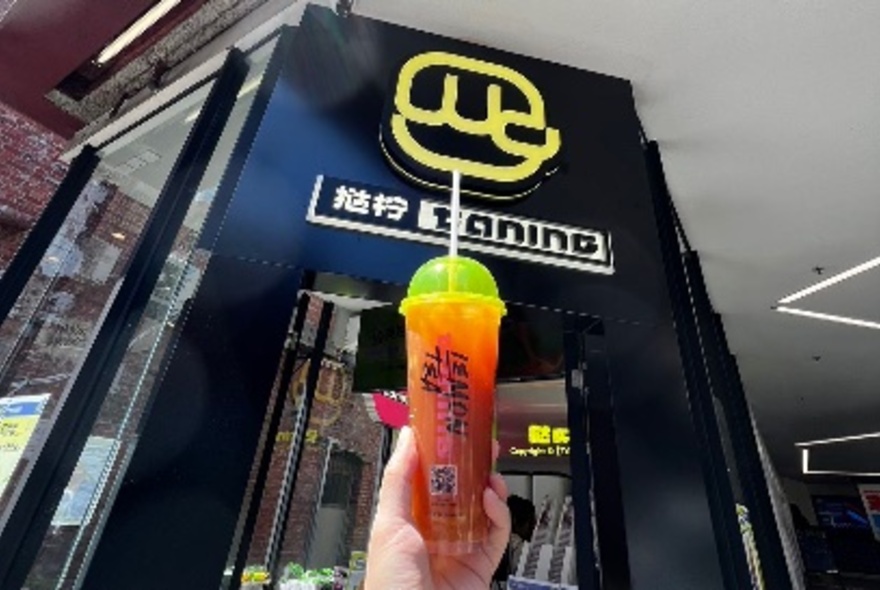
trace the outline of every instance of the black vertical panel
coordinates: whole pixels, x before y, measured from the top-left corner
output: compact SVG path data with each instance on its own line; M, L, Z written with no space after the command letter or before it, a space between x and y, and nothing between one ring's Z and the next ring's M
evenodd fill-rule
M155 399L85 579L85 589L118 589L123 579L127 590L170 588L219 588L242 504L302 275L294 269L214 256L208 265L174 355L155 395Z
M730 354L721 318L718 314L713 314L714 336L721 357L723 376L726 385L722 402L729 420L728 425L744 496L754 530L756 543L764 575L768 588L785 590L793 587L787 567L781 536L777 525L766 477L761 460L749 406L745 395L737 362L734 356Z
M78 156L74 159L64 179L58 187L54 195L31 230L0 280L0 323L5 320L30 278L44 256L45 252L60 229L81 192L86 185L99 161L96 149L91 146L85 146Z
M627 541L617 445L614 410L603 324L594 320L591 326L582 332L583 358L586 364L587 424L593 473L593 490L595 501L596 533L599 543L603 590L628 590L631 586Z
M255 92L254 98L227 164L199 236L198 247L211 250L226 216L228 207L236 190L238 180L250 154L250 148L260 128L267 107L289 51L295 31L292 27L285 26L281 29L276 46L267 64L260 83Z
M713 526L726 588L736 590L749 581L737 575L744 573L738 560L745 558L744 552L736 550L741 543L731 483L727 471L709 383L681 256L670 196L666 184L659 149L656 142L649 142L646 148L646 158L651 177L655 211L670 293L671 306L682 357L692 417L699 442L700 454L712 516Z
M705 362L706 369L711 383L712 394L720 400L726 399L729 395L729 385L726 379L723 364L723 352L719 350L711 303L704 282L698 255L694 252L688 252L683 255L685 269L692 299L695 318ZM733 474L728 472L728 478L731 482L731 486L721 486L722 503L731 507L723 512L726 527L730 530L731 548L736 579L740 587L747 587L751 579L744 545L738 536L739 528L738 518L732 507L736 502L733 489ZM712 440L713 444L721 445L722 426L718 420L718 413L710 413L710 419L715 418L714 427L719 441ZM730 424L724 424L729 432ZM784 586L771 585L775 588Z
M0 536L0 588L17 588L22 585L39 550L55 509L75 467L91 429L151 296L179 230L236 100L236 95L246 74L247 66L240 52L232 49L182 150L176 161L157 201L148 225L142 234L123 282L76 376L19 497Z
M577 575L579 590L601 590L601 583L597 557L594 550L594 542L595 532L592 525L592 508L590 500L590 491L592 487L592 477L587 436L587 414L584 385L584 364L579 331L576 326L567 326L564 333L565 377L565 386L567 402L567 421L570 434L572 493L574 508ZM571 323L570 319L566 317L566 323Z

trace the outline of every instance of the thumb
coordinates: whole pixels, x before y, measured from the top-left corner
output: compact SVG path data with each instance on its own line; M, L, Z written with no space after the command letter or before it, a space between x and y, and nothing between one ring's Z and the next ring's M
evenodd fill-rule
M408 425L401 429L395 449L384 471L379 497L377 512L385 517L394 517L411 520L412 482L418 463L418 456L413 432Z

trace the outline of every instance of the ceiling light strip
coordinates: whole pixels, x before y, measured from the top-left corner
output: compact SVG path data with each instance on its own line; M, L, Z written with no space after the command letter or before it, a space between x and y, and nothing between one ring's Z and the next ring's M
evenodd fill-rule
M864 320L837 315L817 312L784 306L779 306L775 308L778 312L821 320L834 322L874 329L880 329L880 322L876 322Z
M806 296L821 290L859 274L867 271L880 265L880 256L850 269L837 274L814 285L797 292L784 298L779 301L780 304L789 304Z
M873 432L875 433L870 433L825 439L795 443L795 446L803 448L817 446L827 445L839 443L866 440L880 438L880 432Z
M155 5L118 36L106 47L101 51L96 59L97 63L102 65L107 63L129 45L153 26L171 11L175 7L183 0L162 0Z
M802 473L805 475L829 475L855 477L880 477L880 473L866 472L834 471L835 470L809 470L809 449L802 449Z

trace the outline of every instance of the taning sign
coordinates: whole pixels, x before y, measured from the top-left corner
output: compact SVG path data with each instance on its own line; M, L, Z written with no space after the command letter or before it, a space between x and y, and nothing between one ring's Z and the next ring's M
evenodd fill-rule
M557 168L554 159L561 149L560 131L547 125L543 98L533 83L522 74L506 66L444 52L435 51L417 55L408 60L400 70L393 93L393 109L389 109L383 129L383 144L390 161L404 174L422 184L440 188L448 186L450 173L458 169L464 177L463 191L473 195L506 199L519 197L535 189L545 177ZM471 79L468 88L485 88L485 95L472 91L465 97L461 85L463 76ZM520 109L510 108L511 104L526 105ZM484 112L485 116L473 117L475 112Z

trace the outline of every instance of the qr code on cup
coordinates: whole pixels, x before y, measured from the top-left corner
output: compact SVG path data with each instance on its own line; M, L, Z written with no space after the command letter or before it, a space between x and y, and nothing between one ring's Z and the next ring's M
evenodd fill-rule
M456 495L457 491L457 469L455 465L434 465L431 467L430 488L430 495Z

